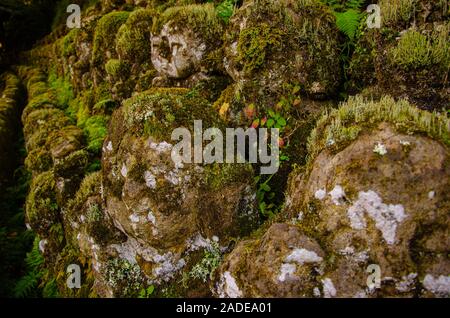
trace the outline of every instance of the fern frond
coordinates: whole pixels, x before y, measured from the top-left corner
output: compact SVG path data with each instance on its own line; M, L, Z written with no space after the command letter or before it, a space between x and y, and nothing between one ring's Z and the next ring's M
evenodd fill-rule
M354 38L359 25L362 14L357 10L355 9L349 9L346 11L341 13L337 12L335 13L336 21L337 26L339 30L349 37L349 39L353 40Z

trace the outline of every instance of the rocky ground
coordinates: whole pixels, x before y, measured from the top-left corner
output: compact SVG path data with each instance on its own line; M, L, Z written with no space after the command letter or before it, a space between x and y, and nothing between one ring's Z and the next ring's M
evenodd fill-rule
M382 20L381 28L368 28L364 13L369 1L272 0L216 1L103 0L99 1L70 1L81 5L81 28L67 29L66 1L59 2L51 32L7 63L0 78L0 188L27 186L24 221L27 228L12 229L2 218L0 237L4 243L27 232L29 253L20 280L13 288L15 296L39 295L69 297L450 297L449 223L450 199L450 92L448 77L450 68L449 9L447 1L379 0ZM275 127L280 129L281 164L276 175L259 175L260 164L200 163L182 164L171 160L172 130L182 126L193 132L194 120L202 120L204 128ZM81 288L68 288L66 268L72 263L81 266ZM14 170L21 167L31 175L29 183L15 177ZM19 140L23 131L24 159L13 140ZM1 246L2 253L9 253L7 243ZM7 191L3 191L2 201L8 201Z

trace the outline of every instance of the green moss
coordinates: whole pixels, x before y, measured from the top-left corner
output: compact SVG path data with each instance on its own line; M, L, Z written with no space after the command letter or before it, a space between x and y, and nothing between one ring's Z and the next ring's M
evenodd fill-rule
M88 163L89 155L86 150L79 150L71 153L65 157L57 161L54 166L54 171L55 175L65 177L71 177L82 174Z
M410 134L423 134L440 141L450 147L450 120L444 115L422 111L411 105L406 100L401 100L397 102L392 98L388 96L383 97L379 102L365 100L361 97L357 96L351 98L338 109L334 110L330 113L325 115L319 120L308 141L308 165L310 165L317 156L323 149L327 148L338 151L347 145L358 136L360 131L366 131L381 122L388 122L393 124L397 130Z
M73 199L69 200L68 205L68 210L81 209L82 206L87 202L88 198L92 196L99 195L100 191L102 176L100 172L96 172L89 174L85 177L81 183L80 187ZM73 211L78 215L79 211Z
M79 29L75 28L71 30L70 30L66 36L64 36L60 43L60 49L62 56L67 58L68 57L76 54L75 45L75 43L74 43L79 32Z
M115 39L117 32L119 28L127 19L129 15L129 12L121 11L111 12L101 17L96 26L94 35L93 46L93 62L96 64L102 63L104 57L105 51L115 46Z
M282 39L284 35L282 31L276 27L272 27L265 23L263 23L256 27L250 27L243 30L242 31L239 36L238 47L238 62L242 63L244 71L249 75L253 70L257 69L265 64L266 57L272 48L278 48L281 44Z
M97 154L101 153L103 142L107 134L107 125L109 120L109 116L94 115L96 116L89 117L86 121L83 130L87 138L88 145L87 148L90 152Z
M38 148L30 151L29 151L27 156L25 160L25 165L26 167L29 171L38 172L38 173L50 170L52 166L53 162L51 155L46 149Z
M50 88L54 93L56 100L54 101L59 108L64 109L68 107L69 103L74 97L72 86L68 78L62 78L57 76L55 71L51 71L48 77L48 84Z
M111 114L113 110L117 107L117 102L111 99L105 99L95 104L92 111L94 115L102 115Z
M447 72L450 68L450 58L448 53L450 50L450 46L448 39L450 28L450 22L449 24L441 26L440 30L434 30L431 36L428 37L414 30L407 31L401 38L397 46L393 48L389 51L389 58L391 63L399 66L405 69L417 69L429 67L433 65Z
M155 14L154 10L145 9L144 8L131 12L126 22L119 28L116 39L116 50L121 60L126 60L138 63L145 62L148 57L151 50L151 42L150 38L151 36L150 31L153 24L153 18Z
M47 234L51 226L57 222L59 208L56 201L56 186L53 171L48 171L38 175L34 178L30 187L30 192L26 201L26 212L27 218L33 228L37 230L37 232Z
M127 75L129 68L129 66L125 63L118 59L110 59L105 65L105 69L108 74L114 78L118 79L119 78L125 78Z
M240 181L247 182L253 178L253 167L249 164L225 164L213 163L205 166L205 170L206 182L209 187L213 190L220 190L225 186L231 183L235 183Z
M384 24L394 24L400 21L408 22L414 15L416 8L417 0L380 0L379 4L382 14L382 20Z
M153 33L159 33L164 25L169 22L174 26L178 26L182 28L188 26L193 32L202 34L207 42L213 41L215 42L221 36L223 29L223 22L217 15L213 4L208 3L206 4L195 4L183 6L178 6L169 8L155 20L153 27Z
M203 98L189 94L190 90L177 88L163 89L159 88L149 90L139 94L125 101L123 106L124 112L124 118L127 129L136 131L140 134L150 135L159 140L170 140L173 129L181 127L185 127L193 131L193 126L194 120L203 120L203 127L220 127L224 124L219 121L210 104Z

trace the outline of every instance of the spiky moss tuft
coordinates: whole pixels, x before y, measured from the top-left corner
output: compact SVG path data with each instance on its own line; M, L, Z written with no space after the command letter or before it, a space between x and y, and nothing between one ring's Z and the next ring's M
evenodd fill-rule
M120 59L134 62L135 63L142 63L148 60L151 49L151 28L153 24L153 19L156 14L153 10L145 9L144 8L131 12L126 22L119 28L116 39L116 50Z
M416 7L418 0L379 0L379 4L382 14L382 18L383 24L394 24L400 21L408 22L414 15Z
M443 115L420 110L413 106L404 100L396 101L390 96L383 96L380 101L370 101L358 96L351 98L337 109L328 114L325 114L317 123L316 127L312 132L308 140L308 160L307 165L310 166L319 153L326 148L336 152L346 147L349 143L357 138L360 132L373 128L377 123L384 122L392 123L398 131L410 134L423 134L439 141L450 147L450 119Z
M76 194L74 198L69 200L68 205L69 210L75 207L79 208L86 202L88 198L92 196L99 195L100 193L101 184L102 176L101 172L96 172L89 174L85 177L81 183L80 187Z
M95 29L93 44L93 51L92 56L94 64L103 64L104 55L106 50L115 46L115 39L117 32L119 28L127 19L129 15L129 12L121 11L117 11L115 12L111 12L103 16L98 22Z
M195 4L183 6L178 6L169 8L156 19L152 29L154 33L159 33L165 24L170 22L172 26L176 26L182 28L186 28L187 25L195 33L201 34L203 36L206 43L213 43L220 39L223 31L223 22L217 15L213 4L209 3L205 4Z
M26 215L28 221L36 232L40 234L47 235L52 225L58 223L59 208L56 199L56 185L53 171L48 171L38 175L34 178L30 187L30 191L27 197L26 204Z
M127 129L135 131L139 134L149 135L159 140L171 140L171 132L176 128L185 127L193 131L194 120L203 120L203 127L222 127L223 123L218 119L208 101L192 92L186 89L176 88L155 88L139 94L125 101L123 107L125 124Z
M392 48L389 52L389 60L393 65L397 65L407 70L424 68L433 66L447 73L450 69L450 57L449 53L450 49L450 45L448 40L450 31L450 23L441 25L439 29L434 30L430 36L427 36L420 33L413 29L406 32L401 38L396 47Z

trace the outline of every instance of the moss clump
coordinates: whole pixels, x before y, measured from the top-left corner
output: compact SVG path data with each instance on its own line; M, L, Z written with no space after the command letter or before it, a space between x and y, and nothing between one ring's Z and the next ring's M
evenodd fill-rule
M223 125L216 116L209 102L186 89L179 89L175 88L165 89L157 88L159 89L151 89L135 96L125 101L123 106L124 112L124 118L127 129L136 131L140 134L150 135L159 140L170 140L172 131L176 128L185 127L193 131L194 120L203 120L203 127L220 127Z
M223 29L223 22L217 15L213 4L209 3L203 5L197 4L182 6L178 6L169 8L156 19L152 29L154 33L159 33L165 24L170 22L172 26L178 26L184 29L187 25L194 33L202 34L204 36L207 43L216 42L218 38L220 39Z
M416 7L417 0L380 0L379 3L380 8L383 15L382 18L384 24L394 24L399 21L408 22L414 15Z
M450 46L448 39L450 28L450 22L446 25L442 25L440 29L433 31L432 35L428 37L414 30L407 31L401 38L397 46L391 49L389 53L389 58L391 63L399 66L407 70L410 69L417 69L435 66L447 73L450 68L450 55L449 57Z
M366 131L381 122L388 122L393 124L399 131L403 131L407 133L423 134L440 141L450 147L450 121L446 116L425 111L419 110L404 100L396 102L392 97L386 96L377 102L366 100L358 96L351 98L338 109L334 110L330 113L325 115L319 120L308 141L308 165L312 163L317 156L323 149L327 148L338 151L347 145L358 136L360 131Z
M151 49L151 36L150 32L153 24L153 19L156 13L152 10L146 9L141 9L132 12L125 23L119 28L116 39L116 50L121 60L125 60L132 61L136 63L144 62L148 59Z
M104 139L107 134L107 125L109 120L109 116L95 115L96 116L89 117L86 121L84 125L83 130L87 138L87 142L88 144L87 149L91 152L95 154L100 154Z
M237 60L244 65L244 72L249 73L265 64L266 55L270 54L270 50L277 48L281 45L282 38L284 35L280 29L272 27L263 22L260 26L245 28L239 35L238 48L239 55Z
M127 64L122 61L118 59L110 59L105 65L105 69L108 75L109 75L114 79L125 78L127 73L128 73L129 67Z
M85 150L79 150L73 152L61 159L56 161L54 167L54 171L55 175L69 178L78 175L82 174L88 163L89 157L89 153Z
M38 233L47 234L47 233L52 225L58 222L59 208L56 199L56 186L53 171L48 171L38 175L34 178L30 187L30 192L28 195L26 202L26 214L28 221L31 225Z
M79 33L79 29L75 28L71 30L70 30L66 36L64 36L60 42L60 51L62 56L67 58L72 55L75 55L76 53L75 47L74 43L76 38Z
M94 64L101 64L106 50L110 48L115 46L115 37L119 28L127 19L129 15L129 12L121 11L111 12L105 15L99 20L95 29L93 44L93 60Z
M69 80L65 78L58 77L55 71L51 71L48 77L48 82L50 89L54 92L54 96L56 96L56 99L54 101L59 108L64 109L68 107L69 103L74 97L72 86Z
M48 170L52 168L53 162L51 155L46 149L38 148L30 151L29 151L27 156L25 160L25 167L30 171L40 173Z

